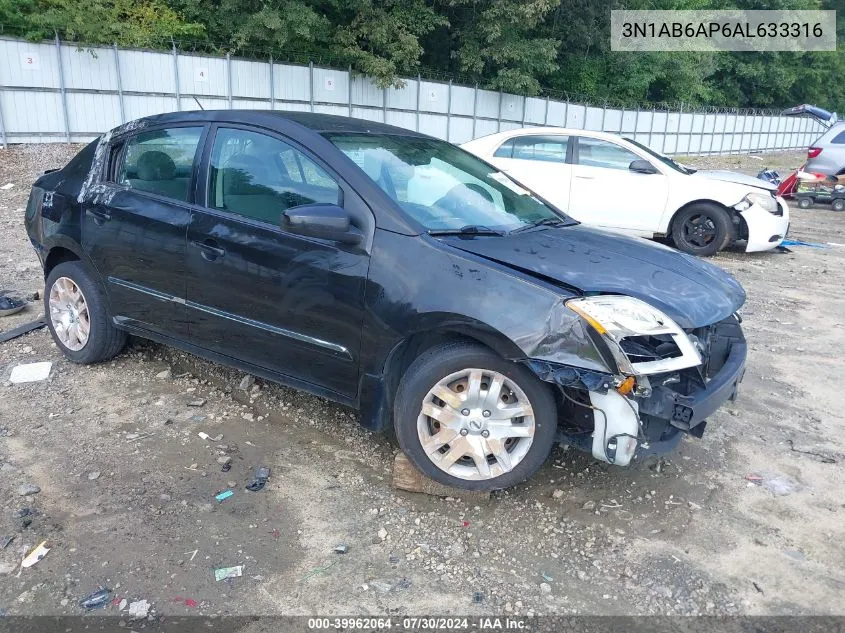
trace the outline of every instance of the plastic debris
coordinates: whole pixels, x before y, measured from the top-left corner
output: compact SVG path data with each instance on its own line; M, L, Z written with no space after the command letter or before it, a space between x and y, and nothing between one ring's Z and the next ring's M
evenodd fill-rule
M196 608L199 604L197 600L190 598L184 598L180 596L175 596L172 602L183 604L186 606Z
M129 604L129 616L135 619L142 619L148 616L151 606L145 598L144 600L133 602Z
M187 402L187 406L190 407L203 407L206 402L206 400L202 398Z
M111 601L111 589L103 587L98 587L98 589L90 593L79 601L79 605L87 610L101 608L105 608Z
M48 378L52 367L52 362L47 361L31 363L14 366L12 370L9 381L14 384L42 381Z
M479 591L478 591L474 593L473 598L473 603L476 604L481 604L483 601L483 597L484 599L483 593Z
M199 437L204 440L209 440L210 438L210 436L206 433L201 431L197 433Z
M3 343L23 335L29 332L46 326L46 322L41 319L36 319L38 320L23 324L4 333L0 334L0 343Z
M12 189L15 186L14 183L8 183L0 187L0 190L4 190L4 191Z
M237 565L239 566L220 568L214 570L215 580L219 581L243 576L244 565Z
M119 602L117 606L119 611L123 611L128 605L128 600L124 598L119 601Z
M340 545L336 545L333 549L333 552L339 554L346 554L349 550L349 546L345 544L338 544Z
M256 468L252 482L246 486L246 489L253 492L263 490L270 475L270 469L262 466L257 468Z
M749 483L749 485L754 485L761 486L776 496L786 496L801 489L801 486L796 481L785 475L774 473L760 473L762 474L750 473L745 478Z
M25 557L21 563L21 568L28 568L33 566L45 557L50 550L50 549L46 547L46 541L43 541Z
M541 573L541 576L545 582L550 583L553 581L553 578L550 576L544 573Z
M15 536L16 535L8 535L0 537L0 549L4 549L14 540Z
M223 464L221 470L223 472L229 472L231 469L231 462L226 462L228 463Z
M218 502L221 502L230 497L234 495L234 492L231 490L225 490L216 495L215 498Z
M807 242L799 240L788 239L784 239L781 243L782 246L806 246L814 248L826 248L826 245L823 244Z

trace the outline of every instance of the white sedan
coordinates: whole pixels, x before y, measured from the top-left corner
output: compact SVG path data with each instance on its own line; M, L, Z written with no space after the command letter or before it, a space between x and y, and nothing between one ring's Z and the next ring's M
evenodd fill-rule
M748 252L774 249L785 238L789 224L789 209L784 200L776 195L776 187L765 181L741 174L725 171L695 171L633 140L606 133L550 127L513 130L483 137L464 144L463 148L491 163L572 217L586 224L647 238L670 237L678 249L699 256L711 256L731 243L742 240Z

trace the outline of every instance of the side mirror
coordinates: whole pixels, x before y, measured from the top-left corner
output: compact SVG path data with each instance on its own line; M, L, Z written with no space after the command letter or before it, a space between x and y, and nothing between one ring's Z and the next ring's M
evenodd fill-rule
M654 174L659 172L649 161L643 159L639 159L631 162L629 166L629 170L633 172L645 174Z
M282 214L280 225L282 229L297 234L340 242L347 244L359 244L363 239L363 235L351 223L350 215L338 205L332 204L314 204L295 207L287 210Z

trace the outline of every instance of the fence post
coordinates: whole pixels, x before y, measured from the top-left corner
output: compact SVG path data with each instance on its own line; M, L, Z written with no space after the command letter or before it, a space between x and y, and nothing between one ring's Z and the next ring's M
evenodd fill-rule
M678 122L676 128L676 139L674 149L674 153L677 154L679 153L679 149L680 131L683 114L683 101L681 101L679 107L678 118ZM668 123L668 115L667 117L667 125Z
M347 71L347 78L348 90L347 94L348 104L348 115L351 119L352 115L352 70L350 64Z
M620 123L618 133L620 136L624 134L623 129L625 112L626 108L623 106L620 111ZM667 126L668 124L668 114L667 116ZM664 140L664 146L665 144L665 138Z
M476 132L477 112L478 84L476 83L474 88L473 107L472 137L473 139L476 138Z
M272 54L269 59L270 95L270 109L273 110L275 109L275 82L274 67L274 63Z
M119 57L119 52L116 44L113 44L113 50L118 92L121 123L126 123L125 113L124 96L123 96L121 72Z
M419 73L417 79L416 104L415 127L415 131L419 132L420 126L420 113L421 81L421 77Z
M310 111L314 113L314 81L313 62L309 61L309 91Z
M452 79L450 79L448 84L447 101L447 110L446 133L446 138L447 142L450 142L451 115L452 93Z
M70 145L71 139L70 133L69 116L67 102L66 90L62 58L61 47L59 39L58 32L55 32L55 42L58 65L58 69L60 84L60 89L62 101L63 113L63 117L66 135L66 142Z
M383 114L383 123L387 123L387 116L386 118L387 110L387 93L388 87L384 87L382 90L383 96L382 108Z
M636 141L637 134L638 130L638 123L640 115L640 106L638 103L635 116L635 122L633 135L633 139Z
M3 149L7 149L8 146L2 110L2 92L0 92L0 144L2 144Z
M544 127L548 125L549 107L550 97L547 95L545 102Z
M497 128L497 132L501 131L502 114L503 94L502 90L500 88L498 95L499 96L498 105Z
M521 127L525 127L526 116L527 104L527 96L523 96L523 104L521 122Z
M773 119L774 118L770 113L769 117L769 124L766 132L766 136L765 149L768 150L770 145L771 137L771 131Z
M601 127L600 129L602 132L605 131L606 114L607 110L607 100L605 100L603 106L602 114Z
M178 56L177 49L173 41L172 46L173 69L174 75L174 93L177 107L177 111L181 111L181 101L180 86L178 66Z
M567 94L567 99L564 103L565 108L564 109L564 122L563 127L568 127L568 113L569 105L568 96Z
M650 149L652 141L652 136L654 128L655 112L657 111L653 105L652 112L650 121L650 125L647 145Z
M233 109L233 101L232 78L232 73L231 54L227 52L226 56L227 76L227 88L228 106L230 110Z

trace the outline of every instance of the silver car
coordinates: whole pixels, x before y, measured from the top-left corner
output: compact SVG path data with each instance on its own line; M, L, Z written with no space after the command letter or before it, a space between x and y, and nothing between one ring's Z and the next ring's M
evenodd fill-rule
M808 148L808 160L805 170L809 172L837 175L841 172L845 172L845 121L836 123L832 126Z

